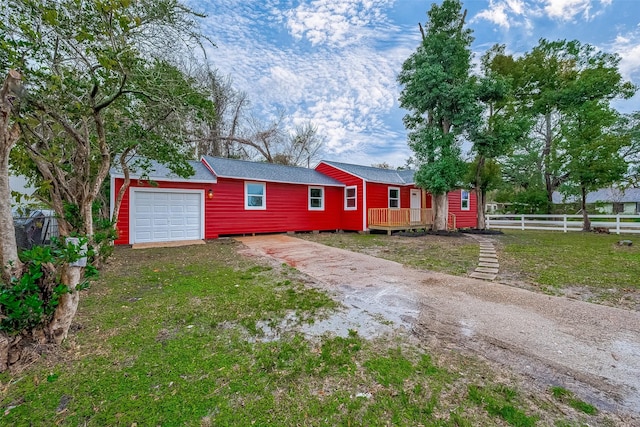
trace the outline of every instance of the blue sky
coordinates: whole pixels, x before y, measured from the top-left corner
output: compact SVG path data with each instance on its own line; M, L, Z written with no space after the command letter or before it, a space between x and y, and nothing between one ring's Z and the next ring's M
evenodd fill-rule
M208 49L209 59L221 73L231 76L236 88L247 93L254 114L266 118L275 117L281 110L285 110L289 126L312 121L327 140L322 158L366 165L383 162L396 166L402 165L411 154L402 120L405 113L398 105L399 86L395 80L403 62L421 42L417 23L427 21L426 13L434 1L426 0L211 0L192 2L196 9L209 15L203 22L204 30L217 45ZM530 50L542 37L550 40L575 39L595 46L602 51L620 54L620 69L626 79L640 86L640 0L466 0L462 6L468 10L467 21L476 38L472 46L476 60L495 43L506 44L508 52L518 55ZM632 99L614 104L623 112L640 110L640 94Z

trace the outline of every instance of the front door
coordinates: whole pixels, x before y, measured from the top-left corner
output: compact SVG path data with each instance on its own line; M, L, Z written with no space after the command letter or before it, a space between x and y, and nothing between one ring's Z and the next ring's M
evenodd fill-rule
M418 189L410 189L410 197L411 219L411 223L419 223L421 219L421 191Z

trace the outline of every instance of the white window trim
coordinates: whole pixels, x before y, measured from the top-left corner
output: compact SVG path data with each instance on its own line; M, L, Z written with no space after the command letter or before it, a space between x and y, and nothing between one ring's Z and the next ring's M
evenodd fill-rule
M245 210L266 210L266 182L245 181L244 186L244 206ZM262 206L248 206L248 187L250 184L257 185L263 185L263 192L262 196L263 200Z
M344 192L344 210L346 211L350 211L357 210L357 186L346 186ZM347 203L348 197L347 199L348 190L350 190L351 189L355 190L354 191L354 195L353 199L355 200L355 206L351 207L347 207Z
M400 199L401 195L400 192L400 188L396 187L388 187L388 208L393 209L398 209L401 207L401 203ZM392 198L391 197L391 192L392 190L396 190L398 195L397 200L397 207L393 207L391 206L391 202Z
M325 191L324 187L318 186L309 186L308 189L308 210L321 211L325 210L324 209L325 203ZM320 202L320 207L313 207L311 204L312 197L311 194L312 190L319 190L321 191ZM318 197L314 197L315 200Z
M461 190L461 210L466 211L470 210L470 192L467 190ZM465 199L467 201L467 205L465 208L464 203ZM466 199L463 197L465 192L466 192L467 196Z

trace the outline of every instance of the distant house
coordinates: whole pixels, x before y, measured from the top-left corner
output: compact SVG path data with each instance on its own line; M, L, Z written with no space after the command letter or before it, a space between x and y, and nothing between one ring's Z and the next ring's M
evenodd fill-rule
M613 188L608 188L588 193L586 197L586 203L595 207L596 211L602 214L626 214L635 215L640 214L640 188L632 188L624 190ZM562 194L555 192L553 194L553 204L578 203L580 200L576 197L564 198Z
M164 166L157 164L147 177L134 173L122 203L117 221L119 236L115 243L124 244L216 238L223 235L328 230L365 231L375 229L391 230L429 227L432 223L431 196L414 185L413 171L398 171L327 161L323 161L314 169L204 156L200 162L191 162L196 174L188 178L177 177ZM465 190L459 190L449 194L450 228L475 227L475 194ZM124 175L116 168L111 169L111 201L113 206L115 196L124 183Z

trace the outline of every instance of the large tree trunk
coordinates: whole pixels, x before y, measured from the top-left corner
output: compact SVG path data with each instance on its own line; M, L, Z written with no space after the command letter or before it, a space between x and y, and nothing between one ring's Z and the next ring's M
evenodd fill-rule
M433 195L433 201L435 214L434 223L434 231L447 231L448 203L448 197L446 193L443 194L439 194Z
M13 105L19 94L21 87L21 74L14 70L10 70L3 83L0 93L0 260L3 280L8 280L14 272L19 270L20 266L10 202L11 198L11 192L9 182L9 154L21 134L16 123L10 124Z
M483 189L482 175L481 173L483 168L485 164L485 157L480 155L476 168L475 181L477 201L476 200L477 220L477 228L482 230L486 229L484 212L486 202L485 197L486 193Z
M586 197L587 193L586 189L583 185L581 188L582 194L581 203L581 207L583 218L583 231L590 231L591 229L591 224L589 216L587 210L586 201Z
M61 296L57 307L54 313L52 321L45 327L45 334L48 342L57 344L59 345L67 337L69 329L74 318L78 307L80 293L75 287L80 283L83 267L68 266L63 267L61 278L63 283L68 286L70 292Z
M486 229L485 210L486 198L486 192L479 188L476 188L477 202L477 207L476 205L477 213L477 228L481 230Z

